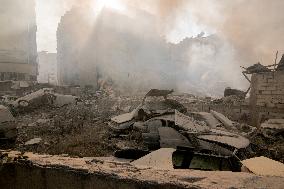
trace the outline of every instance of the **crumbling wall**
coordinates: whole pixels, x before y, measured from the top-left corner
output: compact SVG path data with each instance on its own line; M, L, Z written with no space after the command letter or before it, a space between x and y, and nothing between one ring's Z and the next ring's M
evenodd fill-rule
M268 111L264 118L264 114L260 112L260 109L273 109L275 115L276 113L276 118L284 118L284 71L279 71L275 72L270 72L253 74L251 81L250 104L253 125L257 126L261 121L266 118L271 118Z
M267 107L275 108L284 109L284 71L280 71L276 72L270 72L259 74L254 74L252 77L252 85L251 96L252 98L256 98L256 106Z

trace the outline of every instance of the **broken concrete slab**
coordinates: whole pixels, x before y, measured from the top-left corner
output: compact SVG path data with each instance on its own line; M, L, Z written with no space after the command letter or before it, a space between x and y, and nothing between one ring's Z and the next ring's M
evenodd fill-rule
M111 122L108 124L110 129L113 131L118 132L122 132L126 130L129 130L132 126L134 124L134 120L132 120L125 122L121 123L117 124L119 123Z
M153 133L158 133L158 128L162 127L163 125L161 120L157 120L153 119L154 120L150 120L144 123L146 126L147 124L147 128L148 132Z
M205 112L195 112L194 114L198 115L199 116L206 122L209 127L214 128L215 128L221 125L221 122L216 119L211 113Z
M128 113L127 113L117 116L116 116L112 118L111 117L111 121L113 121L119 124L126 122L127 122L133 119L134 117L132 112Z
M143 132L146 132L147 131L147 127L148 126L144 125L144 122L138 121L139 122L135 122L133 125L133 129Z
M153 96L156 97L161 96L165 97L174 92L174 90L162 90L156 89L152 89L144 96L147 97Z
M138 116L138 112L141 107L141 105L138 106L138 107L131 112L119 115L112 118L111 117L111 121L118 123L118 124L130 121L130 120L134 119L134 117Z
M212 110L210 111L214 117L222 123L223 123L227 130L228 129L232 129L236 128L234 126L234 122L232 121L222 114L218 112Z
M264 72L268 72L272 71L270 70L266 67L259 63L258 63L256 64L255 64L247 68L246 69L245 73L248 74L259 73Z
M132 162L131 164L139 168L151 168L161 170L173 170L172 155L175 150L176 149L170 148L161 148L161 149L154 151L147 155L139 159Z
M191 132L199 133L200 132L205 132L209 130L209 127L205 126L202 126L198 124L193 122L191 118L183 114L176 110L175 111L175 125L179 127L184 130Z
M15 119L10 111L7 107L0 105L0 139L3 140L14 142L16 140L17 134L17 126L15 122Z
M260 127L266 129L278 129L276 130L280 129L284 129L284 124L276 124L266 123L262 123Z
M242 161L242 164L250 171L255 174L265 176L277 176L284 177L284 164L280 162L276 161L273 160L266 157L260 156L262 157L258 157L247 159Z
M151 100L144 102L143 106L139 109L141 109L152 117L154 117L150 115L158 116L161 115L168 113L174 113L176 109L177 110L180 112L184 113L188 111L187 110L186 107L177 101L172 99L167 99L161 100L153 99L155 100Z
M216 154L220 154L223 155L228 156L232 155L233 151L229 149L224 147L224 146L217 143L211 142L213 141L209 141L202 139L198 139L197 137L198 146L199 144L199 149L204 150L215 152Z
M284 129L284 119L270 119L266 121L267 122L262 123L260 127L264 129L278 129L276 130L280 129Z
M159 120L170 121L174 122L175 120L175 114L167 114L165 115L157 116L151 119L152 120Z
M76 103L79 99L78 97L70 95L55 94L55 99L53 103L53 106L57 107L61 107L65 105L72 104L76 104Z
M42 140L41 138L34 138L30 140L25 143L24 145L32 145L40 143Z
M232 96L236 96L240 98L245 99L246 93L246 92L236 89L232 89L229 87L227 87L224 91L224 97Z
M246 138L236 134L220 130L215 129L211 129L210 132L211 133L199 135L198 138L201 139L208 141L212 141L228 145L234 147L238 149L246 148L250 143L250 141Z
M44 88L37 91L31 93L19 98L12 103L10 104L15 108L22 108L31 107L36 107L40 106L44 104L51 104L55 97L53 93L54 93L54 89L52 88Z
M163 148L175 148L178 146L191 146L191 145L187 138L182 135L174 129L170 127L161 127L159 128L158 128L160 139L160 147Z
M0 105L0 123L13 121L15 120L13 116L8 108L2 105Z
M267 123L272 124L284 124L284 119L271 119L267 120Z

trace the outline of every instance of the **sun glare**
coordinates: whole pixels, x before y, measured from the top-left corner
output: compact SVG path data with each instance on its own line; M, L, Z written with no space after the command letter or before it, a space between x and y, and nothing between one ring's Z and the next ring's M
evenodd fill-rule
M123 12L125 9L125 8L122 3L118 0L95 0L94 3L94 8L93 8L96 13L100 12L104 7L110 8L115 10Z

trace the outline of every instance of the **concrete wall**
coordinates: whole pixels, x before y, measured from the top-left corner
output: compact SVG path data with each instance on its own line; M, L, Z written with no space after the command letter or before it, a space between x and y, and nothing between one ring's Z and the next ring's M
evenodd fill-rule
M1 188L10 189L77 189L137 189L147 188L164 189L173 189L186 188L181 186L172 184L161 184L157 182L141 181L133 179L125 178L121 178L115 175L107 175L100 173L89 173L86 171L74 170L62 167L47 168L47 167L32 166L21 164L7 164L1 167L0 174L1 174L0 181Z
M274 113L278 113L277 118L284 118L284 71L275 71L277 72L272 72L253 74L252 77L251 82L250 103L251 113L254 125L258 126L261 121L266 117L271 118L268 111L268 115L263 114L260 110L263 109L273 109Z
M257 176L253 174L224 171L216 171L218 172L181 169L179 170L162 170L147 168L140 169L127 163L112 161L102 158L75 158L27 153L23 155L19 152L10 151L8 154L4 152L3 156L0 159L0 187L7 189L97 189L144 189L148 188L163 189L172 189L189 188L194 189L229 188L275 188L280 189L284 182L281 177L263 176Z

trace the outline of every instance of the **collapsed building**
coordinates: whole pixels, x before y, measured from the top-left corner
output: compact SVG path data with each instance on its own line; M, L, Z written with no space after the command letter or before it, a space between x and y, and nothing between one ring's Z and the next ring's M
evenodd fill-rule
M0 23L1 27L0 36L0 81L36 81L37 77L37 56L36 33L37 29L36 25L35 6L35 0L28 0L24 1L18 0L11 0L9 1L2 1L0 8ZM17 5L21 4L21 6Z

